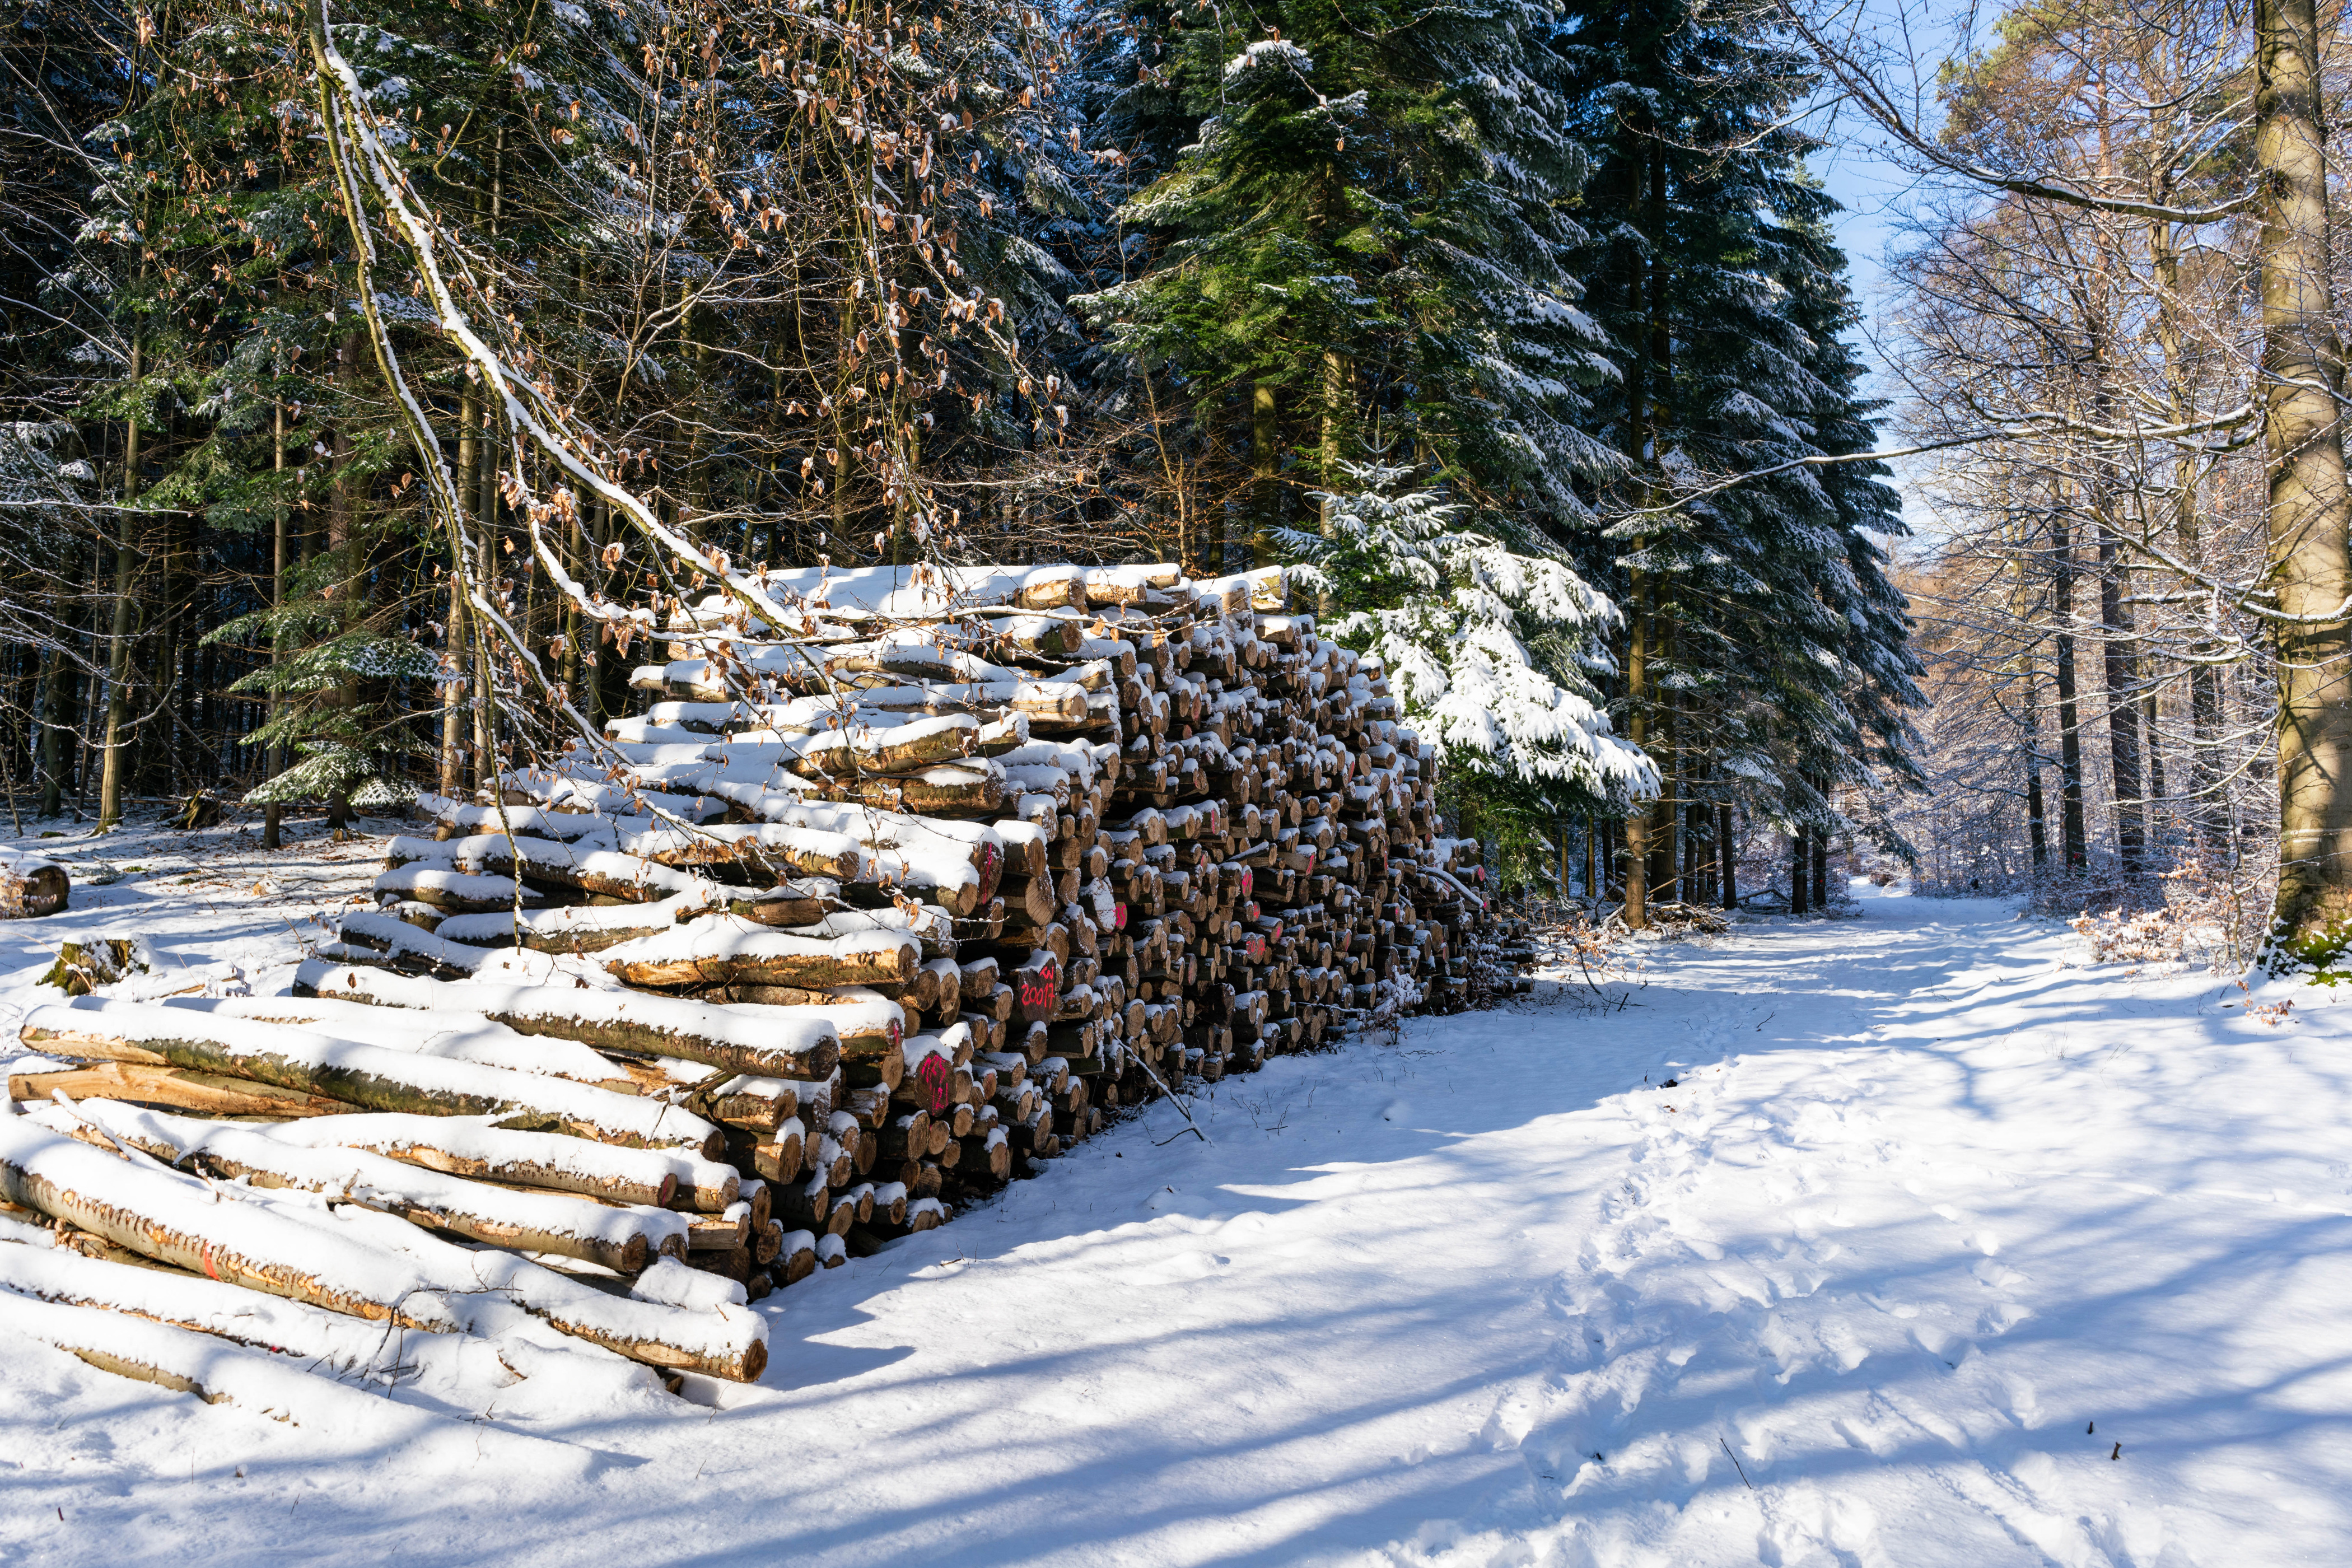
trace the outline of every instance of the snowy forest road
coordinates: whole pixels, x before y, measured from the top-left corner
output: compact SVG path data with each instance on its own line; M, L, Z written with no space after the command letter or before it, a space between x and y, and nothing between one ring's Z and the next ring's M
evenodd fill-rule
M2324 997L2299 997L2287 1023L2249 1018L2234 985L2071 966L2080 943L1999 903L1869 898L1861 920L1749 926L1718 943L1651 946L1647 984L1605 1013L1570 988L1517 1009L1410 1023L1399 1039L1278 1061L1192 1102L1206 1144L1164 1102L951 1225L770 1298L774 1360L762 1385L695 1384L696 1400L617 1409L524 1384L491 1421L525 1439L469 1461L395 1428L315 1431L119 1381L21 1341L0 1346L0 1560L798 1563L1470 1564L2090 1565L2182 1568L2352 1561L2352 1034Z

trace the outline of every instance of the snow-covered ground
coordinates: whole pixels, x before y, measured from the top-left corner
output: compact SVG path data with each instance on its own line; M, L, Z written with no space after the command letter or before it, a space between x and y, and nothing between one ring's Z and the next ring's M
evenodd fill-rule
M26 1341L0 1342L0 1562L221 1561L897 1564L1185 1563L2089 1565L2180 1568L2352 1563L2352 1015L2303 994L2283 1026L2250 1017L2234 985L2074 966L2074 939L1998 904L1870 898L1862 921L1752 926L1717 944L1661 946L1627 1006L1601 1013L1563 986L1517 1010L1412 1024L1399 1039L1279 1062L1193 1101L1204 1144L1167 1105L1084 1146L991 1206L768 1299L774 1359L764 1383L620 1406L522 1384L465 1422L383 1399L382 1422L300 1428L119 1380ZM161 837L108 858L166 868L92 891L112 906L0 931L0 1001L21 1006L57 933L109 927L149 934L172 963L234 962L269 989L320 912L362 885L368 847L352 846L349 875L297 852L181 850Z

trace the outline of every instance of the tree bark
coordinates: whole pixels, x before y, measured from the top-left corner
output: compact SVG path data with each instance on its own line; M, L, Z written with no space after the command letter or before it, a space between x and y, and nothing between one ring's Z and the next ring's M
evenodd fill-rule
M2079 875L2087 868L2087 833L2084 810L2075 645L2072 627L2074 567L2071 540L2063 511L2053 509L2051 518L2053 567L2052 595L2055 624L2053 649L2061 754L2061 828L2063 868L2068 875Z
M2272 939L2307 963L2331 962L2352 939L2352 653L2341 608L2352 595L2352 561L2347 561L2347 527L2352 525L2337 403L2343 376L2333 312L2330 216L2315 0L2257 0L2254 9L2257 59L2255 163L2263 188L2260 263L2263 431L2270 466L2266 514L2271 574L2282 613L2309 620L2279 627L2280 875Z
M2101 646L2119 868L2126 879L2139 878L2146 869L2145 801L2135 659L2130 647L2131 617L2123 602L2122 571L2115 533L2104 516L2095 523L2102 629Z
M1253 532L1250 543L1253 566L1269 565L1278 557L1273 535L1280 521L1277 388L1272 382L1257 382L1252 385L1250 428L1252 470Z
M1647 586L1644 574L1638 567L1630 574L1629 639L1626 668L1628 702L1627 736L1633 745L1647 753L1650 729L1648 668L1649 619L1646 611ZM1651 848L1650 811L1646 806L1624 820L1624 918L1628 926L1638 931L1648 925L1649 864Z
M282 613L285 603L289 542L289 511L282 491L276 496L274 511L271 607ZM282 400L273 405L273 473L281 484L286 453L286 410ZM262 847L274 849L281 847L283 803L274 797L265 804ZM274 742L266 755L265 765L273 778L286 768L288 750L282 740ZM283 663L283 628L273 624L269 660L273 668ZM268 718L274 724L284 712L284 696L273 690L268 704Z
M1718 858L1721 868L1722 908L1734 910L1738 907L1735 806L1726 802L1717 807L1717 816Z

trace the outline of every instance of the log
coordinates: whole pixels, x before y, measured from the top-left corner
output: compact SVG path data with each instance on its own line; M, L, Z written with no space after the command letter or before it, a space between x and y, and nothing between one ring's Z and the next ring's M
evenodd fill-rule
M465 978L485 970L501 967L502 954L440 937L436 929L429 932L394 916L375 911L358 911L342 916L337 925L341 942L320 951L332 962L356 963L439 978Z
M969 817L986 816L1002 808L1007 795L1003 773L970 766L947 765L909 775L810 781L810 792L819 798L914 814Z
M422 873L439 864L459 872L486 872L550 883L630 902L652 903L673 899L712 895L715 886L704 879L636 856L587 846L488 832L452 839L395 837L387 847L387 862L395 868L376 879L380 889L415 867ZM501 906L494 902L480 907L494 909Z
M345 1101L270 1084L172 1067L111 1060L70 1068L11 1073L5 1089L12 1100L47 1101L59 1090L71 1099L107 1098L206 1115L278 1118L334 1116L361 1109Z
M263 1187L291 1187L367 1205L418 1224L500 1247L579 1258L621 1273L635 1274L661 1254L683 1251L688 1224L666 1208L651 1205L620 1207L561 1194L522 1192L479 1184L349 1147L305 1147L236 1123L206 1122L95 1101L80 1108L79 1115L114 1141L133 1145L168 1163Z
M1050 1017L1057 1004L1066 955L1060 960L1049 951L1033 950L1010 976L1013 996L1012 1022L1016 1025L1036 1023Z
M289 1424L358 1430L382 1409L371 1396L292 1366L282 1357L239 1348L213 1337L90 1306L40 1300L32 1294L0 1289L0 1327L48 1344L100 1371L196 1397L208 1404L238 1404ZM76 1259L96 1268L118 1266Z
M680 998L651 996L623 991L480 984L451 984L313 963L297 969L295 994L328 996L380 1005L477 1015L525 1035L547 1035L611 1050L682 1058L739 1072L803 1079L824 1078L839 1058L841 1035L834 1019L843 1013L877 1035L888 1032L867 1019L869 1010L826 1008L747 1011Z
M543 910L457 915L440 921L433 933L446 942L483 947L523 947L540 952L585 953L667 931L681 918L707 912L714 906L700 896L682 896L656 902L591 906L568 906Z
M382 873L373 883L374 891L418 902L448 913L461 914L535 906L546 903L546 895L507 876L472 874L446 863L409 863Z
M70 889L68 871L57 862L22 849L0 847L0 919L11 920L43 917L67 909Z
M487 1118L444 1118L381 1113L356 1113L271 1126L269 1136L301 1147L359 1149L447 1174L524 1187L580 1194L610 1202L717 1212L738 1199L738 1173L725 1164L675 1151L629 1148L558 1134L499 1128Z
M784 765L795 773L836 778L901 773L971 755L978 744L981 723L968 715L958 714L924 719L886 728L837 731L810 737L788 748Z
M838 883L858 880L866 868L867 850L849 834L786 824L711 825L688 833L666 827L630 836L627 841L638 855L665 867L750 866L781 878L792 875Z
M268 1083L376 1110L436 1115L493 1116L504 1122L636 1146L692 1148L714 1153L724 1144L719 1129L674 1107L559 1079L338 1040L327 1035L248 1019L210 1016L185 1009L81 997L68 1005L45 1005L29 1011L20 1038L51 1054L183 1068Z
M486 1019L451 1018L405 1013L329 998L174 997L163 1005L211 1016L250 1019L308 1029L352 1042L565 1079L634 1096L644 1091L626 1069L583 1044L524 1035Z
M662 934L607 950L599 957L606 972L631 984L662 987L732 984L779 984L802 988L911 983L921 971L921 943L908 933L877 931L824 939L792 935L719 917L695 921Z
M74 1225L134 1252L207 1277L365 1319L438 1332L498 1331L516 1307L566 1332L652 1364L741 1381L756 1381L767 1361L764 1321L752 1313L692 1312L614 1297L506 1253L470 1250L436 1239L404 1222L353 1206L332 1211L284 1206L257 1193L229 1203L204 1182L154 1166L133 1163L16 1117L0 1118L0 1196Z
M1007 876L1000 882L1001 896L1005 900L1005 917L1008 922L1041 928L1051 923L1061 905L1055 881L1049 875L1018 877Z
M534 1376L552 1376L582 1390L605 1388L615 1394L653 1382L653 1373L597 1351L454 1335L387 1335L381 1324L186 1273L103 1243L118 1261L101 1261L66 1248L0 1247L0 1324L79 1354L86 1350L174 1373L203 1397L216 1393L299 1426L313 1420L346 1433L380 1429L388 1408L381 1394L340 1384L337 1377L376 1382L383 1373L422 1371L440 1383L505 1379L512 1373L498 1358L511 1355ZM241 1360L236 1377L199 1358L234 1345L270 1353L250 1359L271 1373L267 1384L248 1384ZM436 1426L441 1418L413 1408L394 1418ZM43 1322L26 1317L25 1304L56 1304ZM188 1336L159 1342L142 1337L164 1325ZM493 1431L484 1434L492 1445L517 1440ZM86 1356L107 1371L125 1369Z

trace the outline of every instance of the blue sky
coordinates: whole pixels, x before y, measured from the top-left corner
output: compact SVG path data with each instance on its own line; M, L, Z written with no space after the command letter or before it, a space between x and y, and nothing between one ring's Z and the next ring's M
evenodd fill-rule
M1843 205L1833 226L1848 257L1854 289L1866 316L1859 348L1874 368L1883 363L1868 337L1891 302L1884 261L1889 247L1898 240L1903 217L1925 189L1921 181L1890 156L1888 137L1860 112L1831 104L1817 118L1812 128L1832 143L1811 161L1827 191ZM1942 58L1962 47L1972 20L1979 32L1987 11L1965 0L1858 0L1864 14L1883 37L1907 37L1917 58L1918 80L1930 80ZM1914 529L1931 527L1899 462L1895 481L1910 500ZM1899 390L1882 374L1874 375L1873 393L1893 397ZM1881 447L1900 445L1898 431L1883 432ZM1914 84L1907 79L1888 83L1904 96Z

